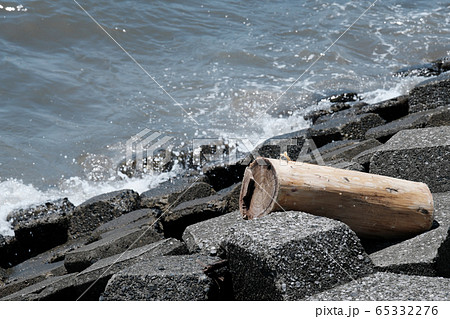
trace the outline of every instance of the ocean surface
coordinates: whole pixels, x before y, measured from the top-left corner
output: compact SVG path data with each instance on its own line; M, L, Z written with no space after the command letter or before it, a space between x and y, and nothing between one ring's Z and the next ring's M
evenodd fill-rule
M5 217L12 209L66 196L75 204L104 192L125 188L142 192L179 173L182 168L175 166L171 172L147 174L138 178L128 178L117 172L116 165L126 157L127 141L140 132L157 133L187 146L195 139L247 139L254 145L268 137L308 127L303 115L308 109L320 107L319 99L336 92L355 91L367 102L376 102L403 94L424 78L399 78L391 75L399 68L427 62L450 54L450 1L261 1L181 1L71 1L0 1L0 234L13 234Z

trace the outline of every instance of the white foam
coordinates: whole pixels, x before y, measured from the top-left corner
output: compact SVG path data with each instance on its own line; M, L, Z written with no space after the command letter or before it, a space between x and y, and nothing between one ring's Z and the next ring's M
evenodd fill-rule
M101 194L122 189L132 189L139 193L155 187L168 179L176 176L181 169L177 167L170 172L151 175L146 175L141 178L126 178L107 181L90 181L84 180L78 177L73 177L63 180L58 187L45 191L40 190L29 184L25 184L21 181L16 179L10 179L0 182L0 234L5 235L14 235L11 225L6 221L7 215L13 210L27 207L34 204L38 204L60 198L67 197L74 205L78 205L90 198Z
M408 94L411 89L417 84L425 80L423 77L406 77L402 78L398 78L397 83L389 83L389 88L384 88L378 89L364 93L360 94L363 99L363 101L370 104L379 102L394 98L399 96Z

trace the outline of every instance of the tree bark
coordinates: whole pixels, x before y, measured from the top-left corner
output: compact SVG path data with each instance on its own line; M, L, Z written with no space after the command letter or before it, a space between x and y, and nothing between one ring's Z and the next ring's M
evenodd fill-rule
M290 161L264 158L258 158L245 170L239 201L240 210L244 218L250 219L260 217L275 211L282 211L295 210L336 219L345 223L361 237L392 239L409 237L428 230L432 227L434 209L432 195L426 184L366 173Z

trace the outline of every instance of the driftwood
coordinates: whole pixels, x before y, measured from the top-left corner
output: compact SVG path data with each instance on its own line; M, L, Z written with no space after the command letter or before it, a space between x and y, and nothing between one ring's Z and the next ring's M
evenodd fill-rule
M250 219L260 217L275 211L282 211L293 210L306 212L339 220L345 223L361 237L390 239L408 237L428 230L432 227L434 209L432 195L426 184L366 173L277 159L258 158L246 169L243 180L239 202L240 210L244 218Z

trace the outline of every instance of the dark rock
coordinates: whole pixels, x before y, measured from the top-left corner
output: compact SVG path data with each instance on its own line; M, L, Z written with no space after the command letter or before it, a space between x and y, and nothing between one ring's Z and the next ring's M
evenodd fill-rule
M69 272L78 272L83 270L99 260L107 257L121 253L132 248L140 247L163 239L163 234L162 225L156 217L152 216L150 217L142 218L130 223L101 234L100 239L66 254L64 264L66 268Z
M360 164L354 162L350 162L341 160L337 160L335 161L330 161L326 163L326 166L334 167L335 168L344 169L362 172L366 172L366 171L365 167Z
M22 248L20 244L16 238L11 236L4 236L0 234L0 267L7 268L11 267L29 258L28 252Z
M140 261L151 260L158 256L175 255L187 253L185 245L178 240L170 238L161 241L137 248L129 250L123 253L102 259L97 262L78 274L69 285L72 291L72 295L85 300L98 300L100 296L103 292L108 281L114 274Z
M317 294L306 299L310 301L354 301L358 300L371 301L404 301L408 300L413 301L436 301L440 300L444 301L448 301L450 297L450 292L448 288L450 284L450 279L440 278L435 278L386 273L377 273L372 275L368 276Z
M392 122L371 129L366 132L366 138L375 138L381 142L385 142L395 134L402 130L418 128L440 126L450 126L450 105L447 106L415 113L411 114Z
M311 120L314 125L318 120L328 116L331 116L335 114L340 114L345 110L346 110L352 107L348 104L344 103L334 103L327 109L314 110L314 111L307 113L304 117L305 120Z
M359 141L350 140L346 141L338 141L330 143L318 149L323 161L327 162L332 161L338 160L351 161L351 159L364 151L372 149L381 145L381 143L374 139L367 139L369 140Z
M204 267L218 261L220 259L199 255L186 255L184 256L173 256L159 257L137 263L126 269L114 275L108 283L102 297L103 300L133 300L184 301L207 300L212 299L210 295L217 295L217 288L214 280L206 275L203 271Z
M348 139L355 139L357 140L364 139L366 131L372 128L384 124L384 120L376 114L369 113L371 114L365 114L349 117L335 119L316 125L314 125L310 128L309 133L317 147L323 146L333 141Z
M181 204L174 208L170 209L160 217L164 228L165 236L168 237L181 238L184 231L187 226L193 224L222 215L229 212L227 199L226 195L221 195L217 194L208 197L192 200Z
M450 70L450 57L444 57L425 64L416 65L399 69L399 70L394 73L394 76L399 76L403 77L408 76L425 76L423 77L435 76Z
M223 245L226 249L233 285L233 289L236 300L298 300L319 292L368 274L372 273L373 265L363 249L356 235L343 223L334 220L293 211L275 213L243 223L239 223L230 228L230 232L225 238Z
M404 116L408 115L409 111L408 96L400 96L395 98L384 101L378 103L370 104L364 106L357 111L358 114L367 113L373 113L377 114L386 121L389 122L400 118Z
M402 68L394 72L394 76L406 77L407 76L420 76L427 77L436 76L440 74L441 73L440 69L436 64L432 63L427 63L425 64L420 64Z
M234 184L241 182L244 174L245 169L251 160L250 159L246 159L233 164L228 164L221 166L216 166L204 169L204 175L209 179L210 183L216 191L226 188Z
M75 208L72 216L70 220L69 231L69 235L73 238L77 238L90 232L102 224L129 212L139 208L139 194L131 190L121 190L97 196L88 200Z
M328 96L321 100L327 100L333 103L340 103L351 102L360 100L357 93L353 92L337 92L333 94L329 96Z
M186 252L185 246L175 239L167 239L162 241L141 247L128 251L123 254L115 255L101 260L80 273L75 273L57 277L51 277L43 281L19 291L2 299L3 300L64 300L68 301L72 300L98 300L108 281L113 274L139 261L153 258L157 256L174 254Z
M437 193L433 194L435 210L434 216L435 222L438 226L429 231L409 239L380 250L371 254L370 257L378 270L383 271L395 272L409 275L432 276L450 276L448 260L450 259L450 235L447 233L450 226L450 192L446 193Z
M28 301L49 300L47 299L56 300L71 300L64 295L64 290L67 286L70 281L77 275L75 274L66 274L68 275L50 277L44 280L27 287L16 292L1 299L0 300L5 301Z
M357 114L358 109L354 107L353 107L345 109L336 111L322 115L316 119L316 120L312 123L316 125L319 124L324 123L331 120L341 119L351 117L359 114Z
M65 198L54 201L11 212L7 218L14 227L15 239L16 243L14 249L10 249L10 257L13 252L15 256L12 258L6 258L11 266L26 259L36 255L51 248L59 245L67 241L68 237L68 218L73 211L74 205Z
M141 207L154 208L161 209L159 210L164 211L169 207L175 206L183 202L198 198L210 196L216 193L212 187L212 186L202 181L205 178L200 177L194 178L184 178L165 182L152 189L141 194Z
M221 216L188 226L184 232L182 237L187 246L189 253L197 253L215 256L215 255L222 256L224 252L221 246L220 246L225 237L228 232L229 227L239 223L244 223L249 221L244 220L238 209L232 212Z
M450 104L450 73L446 72L434 78L425 81L420 83L413 88L410 92L409 101L410 113L411 113L437 108L442 106L446 106Z
M370 161L370 173L377 174L426 183L432 192L444 192L450 190L450 176L449 172L450 164L450 126L436 127L401 131L395 135L373 155Z

